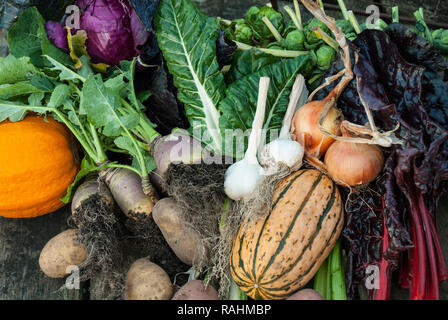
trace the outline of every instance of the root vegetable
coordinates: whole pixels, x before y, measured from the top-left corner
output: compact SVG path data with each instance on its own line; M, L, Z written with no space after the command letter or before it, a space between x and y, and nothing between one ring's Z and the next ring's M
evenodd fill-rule
M137 219L142 216L146 217L150 215L156 202L158 201L158 196L155 190L149 182L149 177L147 181L142 183L142 178L132 171L128 169L120 168L109 168L100 172L100 176L107 184L115 200L122 211L128 218Z
M84 222L82 216L86 209L83 208L83 204L90 200L94 201L95 203L104 208L111 214L113 213L113 209L115 205L114 199L109 189L104 184L100 184L96 176L88 177L85 182L78 187L73 197L71 206L72 214L73 219L78 228L82 226Z
M219 300L217 292L215 288L209 285L206 286L202 280L192 280L180 288L175 294L171 300Z
M152 174L157 187L161 190L163 190L163 178L171 163L178 163L191 164L200 163L203 157L207 157L210 155L202 148L202 144L187 133L180 131L175 131L169 135L155 139L151 144L151 153L155 161L156 168Z
M303 144L307 153L311 156L318 158L320 158L334 141L334 139L322 133L319 127L319 120L323 111L329 103L333 104L324 118L323 117L322 126L326 131L338 136L340 135L340 131L339 127L343 117L342 112L334 106L335 104L334 100L313 101L308 103L296 112L293 123L295 132L296 140Z
M345 185L352 186L359 186L366 185L373 181L379 174L383 168L384 164L384 158L382 150L378 146L359 143L336 141L329 148L325 155L324 163L328 172L334 180Z
M293 294L285 300L324 300L320 294L316 291L312 289L302 289Z
M48 277L55 278L64 278L67 274L67 268L70 266L78 266L87 259L85 250L77 240L76 231L75 229L69 229L57 235L51 239L49 241L42 250L39 259L39 264L41 269Z
M125 300L169 300L173 295L173 286L167 273L162 268L148 260L147 258L141 258L134 262L127 273L125 287Z
M197 262L202 253L203 248L200 239L200 235L187 224L183 217L182 209L178 205L172 198L165 198L159 201L158 201L153 210L153 218L160 229L166 241L179 259L186 264L193 265L195 261Z
M118 237L118 219L115 215L115 202L112 195L104 182L97 177L97 175L91 175L77 189L73 198L72 205L72 216L74 223L78 226L77 237L79 241L86 250L87 254L86 260L80 265L81 279L90 279L95 278L97 283L98 291L104 294L106 299L115 299L121 295L121 274L118 270L122 259L122 252Z

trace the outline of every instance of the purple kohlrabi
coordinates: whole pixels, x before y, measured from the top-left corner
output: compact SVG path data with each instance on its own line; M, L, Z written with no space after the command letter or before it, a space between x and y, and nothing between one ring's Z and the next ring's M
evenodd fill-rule
M62 24L56 22L50 21L48 22L47 22L45 26L47 34L49 38L56 46L65 51L68 52L67 31Z
M86 31L88 38L86 44L88 52L94 63L104 63L115 66L122 60L130 60L141 53L140 46L144 45L149 36L149 32L145 28L127 0L78 0L77 5L81 10L80 25L80 29ZM53 30L60 30L61 26L49 21L46 26L49 37L59 48L67 50L67 46L60 45L65 41L61 39L60 33Z

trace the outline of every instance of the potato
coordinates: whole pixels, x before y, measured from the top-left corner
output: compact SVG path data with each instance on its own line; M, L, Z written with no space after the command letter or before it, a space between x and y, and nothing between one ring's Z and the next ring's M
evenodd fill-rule
M206 286L201 280L192 280L180 288L175 294L172 300L219 300L217 291L210 285Z
M158 226L168 244L179 259L186 264L191 266L200 256L200 251L202 247L198 233L186 224L182 219L182 210L172 198L165 198L158 201L153 209L152 213L154 220Z
M168 274L160 267L146 258L142 258L135 261L131 266L126 276L125 289L125 300L170 300L173 295L174 289Z
M67 274L67 267L72 266L77 266L87 259L85 250L77 240L76 235L76 229L69 229L57 235L48 241L42 250L39 259L39 264L41 269L48 277L55 278L64 278Z
M316 291L312 289L304 289L300 290L288 297L286 300L324 300L322 296Z

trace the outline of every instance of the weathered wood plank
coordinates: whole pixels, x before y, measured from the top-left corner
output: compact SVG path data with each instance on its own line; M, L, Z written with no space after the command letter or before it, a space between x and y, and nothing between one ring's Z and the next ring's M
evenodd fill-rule
M0 300L62 300L66 299L77 300L82 299L86 295L83 289L86 286L82 284L80 290L75 289L71 290L65 289L59 290L65 283L65 279L52 279L47 277L40 269L38 261L41 250L47 242L54 236L68 228L67 223L67 219L70 213L68 205L57 212L40 217L31 219L10 219L0 218Z

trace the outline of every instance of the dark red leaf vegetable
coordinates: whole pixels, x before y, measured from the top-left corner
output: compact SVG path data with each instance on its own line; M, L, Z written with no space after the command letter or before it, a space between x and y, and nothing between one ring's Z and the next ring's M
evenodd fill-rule
M435 225L435 214L440 196L448 189L448 101L448 67L446 61L425 41L400 24L392 24L385 31L365 30L350 46L359 52L359 59L354 66L354 74L360 78L359 92L373 112L377 126L384 131L393 129L398 122L400 126L396 134L405 143L384 149L386 160L384 172L376 182L379 194L384 195L384 211L381 198L378 194L365 192L346 206L348 219L344 234L349 242L349 271L347 275L349 291L354 296L356 284L364 283L366 267L370 265L380 265L380 281L390 282L390 272L400 267L400 283L402 287L410 287L410 299L438 299L438 283L446 279L446 270ZM347 120L360 124L368 122L359 98L355 80L347 88L341 97L338 104ZM370 292L370 298L379 299L387 298L387 292ZM341 60L334 63L329 73L334 74L343 68ZM317 95L316 99L323 99L334 86L329 86ZM388 288L388 283L380 283L380 287ZM390 270L385 268L389 264Z

